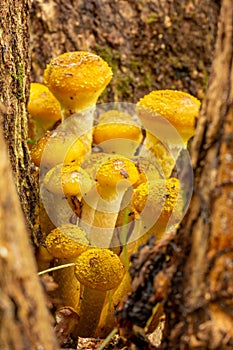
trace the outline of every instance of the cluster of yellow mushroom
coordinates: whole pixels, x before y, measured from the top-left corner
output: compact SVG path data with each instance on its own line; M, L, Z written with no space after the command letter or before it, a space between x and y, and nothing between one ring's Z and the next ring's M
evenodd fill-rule
M138 102L136 111L140 124L128 113L117 110L104 111L98 118L98 123L94 125L94 110L99 96L110 82L112 75L111 67L100 57L90 52L69 52L52 59L44 72L44 84L32 83L28 106L28 110L35 123L35 135L36 143L31 152L32 161L40 170L42 193L50 204L51 213L41 204L40 222L46 248L39 246L38 265L49 267L70 264L67 268L54 270L53 276L58 286L56 293L57 307L72 307L79 316L79 320L72 331L76 336L89 337L102 337L115 326L114 311L122 297L130 291L130 279L127 270L127 255L137 250L138 246L146 241L150 235L156 235L158 240L167 231L170 219L174 226L182 216L183 202L180 180L171 176L176 159L170 154L166 144L179 150L186 145L189 138L193 135L195 119L198 115L200 103L197 99L186 93L169 90L152 92ZM164 120L172 125L169 130L177 129L178 138L169 135L164 144L164 131L160 139L160 130L166 130ZM158 167L149 160L151 153L158 163ZM71 128L63 128L64 122L73 123ZM61 210L65 201L68 205ZM99 146L102 152L97 152ZM73 114L78 118L72 119Z

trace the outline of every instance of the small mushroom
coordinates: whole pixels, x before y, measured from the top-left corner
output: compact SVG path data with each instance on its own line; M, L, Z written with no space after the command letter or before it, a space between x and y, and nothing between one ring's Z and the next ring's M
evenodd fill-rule
M130 244L128 247L130 253L133 245L135 245L134 250L140 245L144 243L151 235L155 235L157 240L161 238L171 227L174 227L179 223L183 216L183 210L184 202L182 198L180 184L179 180L176 178L171 178L166 180L154 181L143 183L134 190L132 201L133 208L136 217L135 230L131 237L131 242L135 238L135 243Z
M92 181L86 171L77 165L68 165L59 164L48 171L45 176L41 185L41 196L45 207L51 220L58 226L65 223L69 223L75 212L76 216L76 220L81 215L79 211L82 205L81 202L82 198L87 194L92 186Z
M44 82L60 102L62 109L63 121L72 115L78 113L77 123L81 123L86 131L83 137L83 142L86 142L86 145L90 150L92 141L93 113L93 109L99 97L110 81L112 77L112 70L102 58L95 54L89 52L77 51L65 53L51 60L44 73Z
M51 92L48 87L43 84L37 83L30 83L30 94L29 101L27 107L28 111L30 114L35 124L35 137L36 141L39 138L58 121L61 120L62 115L61 114L61 107L59 102Z
M121 205L122 199L127 189L128 189L138 180L139 174L134 162L123 156L114 155L104 159L96 173L96 188L91 192L90 201L92 200L93 205L90 209L93 215L89 215L89 218L92 218L92 222L84 222L82 219L82 224L86 231L89 232L89 237L92 243L100 247L109 247L113 236L118 215Z
M80 320L76 329L75 332L78 336L85 337L93 337L100 318L101 311L103 307L106 296L106 292L115 288L119 285L123 278L125 270L118 256L109 250L108 249L92 248L83 253L78 257L76 266L75 267L75 275L78 280L84 287L81 298L81 302L79 312Z
M110 110L106 112L101 114L98 119L98 124L95 126L93 134L93 140L96 145L100 145L104 152L124 155L122 156L132 157L139 146L142 140L142 133L141 128L131 115L117 110Z
M161 165L163 169L165 176L169 177L174 166L181 149L185 148L189 139L194 135L195 125L195 121L199 114L200 105L200 101L190 94L181 91L171 90L160 90L150 92L149 94L140 99L140 100L137 104L137 114L146 130L146 139L144 145L148 149L153 153Z
M55 259L55 266L57 266L77 261L77 257L85 251L90 248L88 239L87 239L86 234L82 229L75 225L69 224L65 224L56 228L50 232L46 238L46 246L48 251ZM53 276L55 281L58 285L58 289L54 292L59 301L59 306L68 306L73 307L76 311L79 305L80 299L80 284L77 280L74 275L74 267L73 266L57 270L53 272Z

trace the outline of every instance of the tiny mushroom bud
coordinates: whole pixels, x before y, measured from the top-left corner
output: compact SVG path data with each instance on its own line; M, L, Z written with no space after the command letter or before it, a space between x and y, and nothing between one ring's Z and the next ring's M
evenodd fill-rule
M30 88L30 96L27 108L30 114L34 121L35 125L35 139L38 139L40 137L58 121L61 120L61 107L59 102L48 88L48 87L42 84L38 83L31 83Z
M77 262L78 263L75 267L75 275L78 280L84 287L81 304L79 311L80 320L76 330L76 335L83 337L93 337L100 318L101 311L106 297L106 292L115 288L119 285L123 278L125 270L118 256L109 250L108 249L92 248L83 253L78 257Z
M56 228L50 232L46 238L46 246L48 251L55 259L55 266L64 265L62 264L77 262L77 257L89 248L89 242L84 231L76 225L69 224L65 224ZM59 306L70 306L77 310L80 300L80 285L74 275L74 266L66 268L57 270L53 272L53 276L55 281L58 285L58 289L54 292L59 301Z

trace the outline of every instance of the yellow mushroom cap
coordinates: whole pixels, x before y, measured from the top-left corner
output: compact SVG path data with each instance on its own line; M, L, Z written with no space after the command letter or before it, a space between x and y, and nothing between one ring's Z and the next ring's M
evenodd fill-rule
M38 83L31 83L30 86L30 95L28 104L27 108L32 117L36 117L41 119L41 121L45 120L49 120L54 122L60 120L61 118L61 107L59 102L48 88L48 87L42 84Z
M193 96L187 93L181 91L171 90L159 90L157 91L153 91L147 95L140 99L140 100L137 104L137 108L138 114L142 116L149 112L148 110L155 112L155 114L151 113L150 116L156 118L156 113L167 119L177 130L185 142L194 134L195 118L197 118L199 114L200 105L200 101Z
M65 224L56 228L50 232L46 238L46 247L50 254L57 258L73 258L78 256L88 249L89 249L89 242L87 238L84 230L79 227L75 225L69 224Z
M81 198L83 194L89 191L92 185L92 181L86 171L76 165L67 165L59 164L48 171L43 180L46 189L55 194L63 193L69 196L77 196Z
M102 142L116 138L120 138L133 140L137 142L140 142L142 138L141 128L136 123L130 115L116 110L110 110L100 115L99 120L99 124L94 128L93 139L96 144L102 143Z
M73 164L77 165L81 163L86 152L83 144L80 139L76 137L73 133L65 130L57 129L52 132L48 132L38 140L32 150L33 160L35 163L34 159L39 163L40 163L42 159L43 166L50 168L60 163L64 162L64 164ZM38 150L41 149L41 152Z
M108 160L103 163L99 168L96 174L96 180L98 184L102 187L110 187L115 188L116 185L121 185L121 180L125 180L128 182L128 186L135 183L138 180L139 174L134 162L125 157L119 156L113 156ZM123 185L127 187L125 181Z
M107 249L97 248L93 248L86 251L79 256L77 260L78 265L75 266L75 275L79 282L84 285L92 289L96 289L101 291L105 291L113 289L118 286L123 278L125 270L123 265L120 260L118 256L111 251Z
M49 141L50 136L50 132L48 130L42 137L38 139L34 146L32 148L30 152L31 154L32 161L33 161L35 165L39 167L41 162L42 156L46 146L48 139Z
M92 185L92 182L87 172L78 166L74 165L70 166L63 166L62 171L62 184L65 195L74 195L78 196L79 194L83 195L89 191Z
M139 185L134 191L133 198L132 197L133 208L136 213L141 213L147 204L148 212L146 215L152 216L151 215L154 209L161 210L161 213L159 219L164 222L167 222L174 209L174 208L178 209L178 215L180 215L180 211L182 208L182 202L180 194L180 181L176 178L170 178L165 181L159 180L151 181L150 183L146 182Z
M112 77L112 70L102 58L95 54L88 52L76 51L74 52L67 52L51 60L44 73L44 82L54 94L63 106L79 110L90 107L96 103L98 97L108 84Z
M78 137L72 144L68 150L65 157L64 162L64 164L73 164L80 165L86 152L84 146L82 142Z

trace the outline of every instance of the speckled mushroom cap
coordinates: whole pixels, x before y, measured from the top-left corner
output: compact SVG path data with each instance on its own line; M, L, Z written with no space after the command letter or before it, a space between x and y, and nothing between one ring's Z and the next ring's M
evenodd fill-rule
M94 128L93 139L96 144L102 143L102 142L116 138L130 139L136 142L140 142L142 138L141 128L133 119L130 115L116 110L110 110L100 115L98 122L98 125Z
M105 161L99 168L96 174L96 180L99 185L103 187L115 187L122 180L127 180L129 183L134 184L138 180L139 174L134 162L127 158L120 156L113 156L108 160Z
M30 153L31 155L32 161L33 161L35 165L39 167L41 162L42 156L45 149L47 143L50 137L50 133L51 134L48 130L42 137L40 137L32 148Z
M139 185L134 191L133 198L132 197L133 208L136 213L141 213L147 204L148 211L147 215L150 216L154 209L161 210L160 220L167 222L175 207L177 211L177 215L180 215L180 211L182 210L182 200L180 194L180 181L176 178L170 178L165 181L161 180L152 181L151 183L146 182Z
M46 189L55 194L63 193L68 196L76 196L81 199L82 195L89 191L92 185L92 181L86 171L76 165L67 165L59 164L48 171L44 178L43 182Z
M118 286L123 278L125 270L123 265L120 260L118 256L111 251L107 249L97 248L93 248L88 250L83 253L78 257L77 262L78 263L75 267L75 275L78 280L82 284L90 288L95 289L102 291L110 290Z
M88 52L77 51L73 52L67 52L51 60L44 73L44 82L57 98L64 107L67 107L73 110L81 110L93 106L101 93L109 83L112 77L112 70L102 58L95 54Z
M79 227L75 225L69 224L65 224L56 228L50 232L46 238L46 245L47 249L52 256L59 258L73 258L78 256L89 248L89 242L87 238L84 230Z
M77 165L81 163L86 152L82 141L78 138L75 139L75 137L72 133L61 130L56 130L52 132L48 132L44 135L38 139L34 146L32 147L31 154L32 159L36 166L40 166L42 160L44 166L50 168L62 162L65 164L73 164Z
M48 87L43 84L37 83L31 83L30 86L30 95L28 104L27 108L32 117L34 117L34 116L38 118L43 122L43 120L53 121L53 122L57 121L61 119L61 107L59 102L51 92L48 88Z
M200 101L193 96L187 93L181 91L171 90L160 90L156 91L152 91L147 95L140 99L140 100L137 104L137 111L140 117L144 115L150 110L155 112L155 114L152 113L149 115L156 118L156 113L163 117L167 119L177 130L186 143L190 137L193 136L194 132L195 118L197 118L199 114L200 105Z

